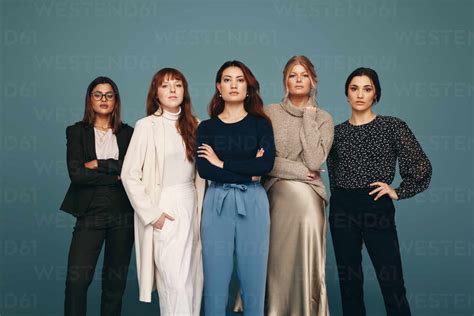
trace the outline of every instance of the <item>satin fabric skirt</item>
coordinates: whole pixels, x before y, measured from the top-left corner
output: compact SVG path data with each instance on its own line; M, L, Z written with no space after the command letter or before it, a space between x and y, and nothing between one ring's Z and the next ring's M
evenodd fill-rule
M325 278L326 246L326 223L325 202L313 189L309 184L296 181L280 180L273 185L268 192L271 216L270 241L267 282L267 316L322 316L329 315Z
M187 183L163 188L159 204L159 208L173 217L174 221L166 220L161 230L154 229L154 250L155 274L160 306L160 315L173 316L199 316L203 284L202 260L200 254L196 252L197 242L194 227L196 208L196 194L194 183Z

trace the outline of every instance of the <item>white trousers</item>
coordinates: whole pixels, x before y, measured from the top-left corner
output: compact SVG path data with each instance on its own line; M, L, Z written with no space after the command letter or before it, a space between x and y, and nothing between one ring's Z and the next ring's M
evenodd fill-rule
M155 276L160 304L160 314L164 316L178 315L183 316L199 316L202 294L203 281L202 258L197 238L199 232L195 232L196 208L196 194L194 183L187 183L163 188L160 196L159 209L174 217L174 221L166 220L161 230L154 229L153 245L155 269Z

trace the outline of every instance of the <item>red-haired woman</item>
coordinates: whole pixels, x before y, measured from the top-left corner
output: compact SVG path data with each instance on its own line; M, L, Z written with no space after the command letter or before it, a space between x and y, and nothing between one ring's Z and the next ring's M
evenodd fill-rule
M194 154L195 138L198 121L192 114L190 97L187 82L183 74L176 69L164 68L157 72L152 80L148 94L146 108L148 116L138 121L123 165L121 178L135 212L135 232L137 269L140 292L140 301L151 302L151 294L155 283L158 291L161 315L199 315L202 292L202 268L201 247L199 239L200 214L205 182L196 175L194 164Z
M126 286L128 269L133 245L133 211L119 177L122 163L134 129L121 121L121 100L117 85L109 77L98 77L89 84L86 92L84 117L82 121L66 128L67 142L67 165L71 183L60 209L77 217L69 252L66 282L64 316L86 315L87 299L87 290L92 281L98 259L105 242L104 259L102 275L101 315L121 315L122 297Z
M271 123L263 111L263 104L259 94L259 84L247 66L238 61L228 61L221 66L216 75L216 90L209 106L210 119L201 123L197 131L196 150L197 157L196 164L200 176L212 181L205 196L202 224L203 260L205 284L204 291L205 315L225 315L228 295L228 288L232 274L234 253L237 261L237 270L241 285L241 294L245 302L245 315L263 315L268 251L270 221L267 195L257 177L267 174L273 167L275 155L275 148Z

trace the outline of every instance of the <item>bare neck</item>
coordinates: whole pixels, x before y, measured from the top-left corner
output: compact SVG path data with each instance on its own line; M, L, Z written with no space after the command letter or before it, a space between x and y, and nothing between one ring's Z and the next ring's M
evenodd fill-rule
M352 111L352 114L350 119L349 120L350 123L354 125L361 125L366 124L373 120L376 116L376 115L371 109L363 112Z
M110 127L111 123L110 115L101 115L96 113L94 124L94 126L98 126L103 128Z
M222 113L220 114L223 116L230 117L230 118L239 116L243 115L247 113L244 107L244 103L243 102L241 103L225 103L224 109Z
M233 122L238 121L244 117L247 113L247 111L245 110L243 102L241 103L225 103L224 109L223 112L218 115L221 120L225 122Z

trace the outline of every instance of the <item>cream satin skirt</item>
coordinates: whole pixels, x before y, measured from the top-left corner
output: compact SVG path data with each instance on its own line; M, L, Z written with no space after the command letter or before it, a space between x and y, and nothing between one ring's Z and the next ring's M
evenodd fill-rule
M329 311L325 280L326 242L326 223L325 202L312 188L310 184L287 180L280 180L273 185L268 192L270 204L271 225L270 230L270 246L268 263L267 286L267 316L329 316ZM240 298L238 298L234 310L242 310ZM245 309L245 301L242 308Z

